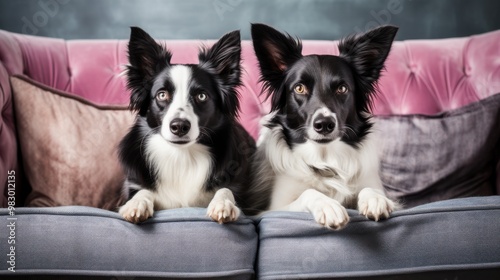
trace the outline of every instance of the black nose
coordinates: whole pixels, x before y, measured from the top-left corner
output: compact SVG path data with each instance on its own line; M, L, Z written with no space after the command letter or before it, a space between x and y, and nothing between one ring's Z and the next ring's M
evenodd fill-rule
M170 124L170 131L175 135L181 137L185 135L189 132L191 125L189 121L185 119L175 118L177 119L173 119Z
M327 117L321 115L317 117L316 118L313 123L314 130L319 133L325 135L332 133L335 128L335 120L334 118L329 116Z

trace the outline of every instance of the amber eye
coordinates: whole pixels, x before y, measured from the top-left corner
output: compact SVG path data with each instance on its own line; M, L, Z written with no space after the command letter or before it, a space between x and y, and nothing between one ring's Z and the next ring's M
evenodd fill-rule
M307 94L307 90L305 86L306 85L304 85L300 83L299 83L295 85L294 88L295 93L300 94Z
M346 94L348 91L348 89L346 85L340 85L337 89L336 93L337 92L339 94Z
M158 91L156 96L157 100L162 101L167 101L169 98L168 92L164 90L159 90L161 91Z
M200 94L199 92L196 96L197 101L200 102L204 102L208 99L208 95L206 93L202 92Z

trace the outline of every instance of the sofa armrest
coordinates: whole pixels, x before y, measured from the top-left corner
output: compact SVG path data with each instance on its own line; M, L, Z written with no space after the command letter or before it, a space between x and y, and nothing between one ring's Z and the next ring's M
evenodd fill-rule
M14 114L12 104L12 100L11 89L9 81L9 76L14 72L22 72L22 56L18 45L11 34L0 30L0 193L2 194L0 202L3 207L7 207L7 183L8 171L13 170L17 170L17 151L16 134L14 122Z
M16 197L23 195L23 191L21 183L22 179L20 174L21 168L18 158L18 151L11 90L9 77L16 74L23 74L37 81L56 88L64 90L70 85L70 75L69 71L66 47L66 42L61 39L48 38L24 35L12 33L0 30L0 193L2 193L1 203L3 207L7 206L7 173L10 169L16 171Z

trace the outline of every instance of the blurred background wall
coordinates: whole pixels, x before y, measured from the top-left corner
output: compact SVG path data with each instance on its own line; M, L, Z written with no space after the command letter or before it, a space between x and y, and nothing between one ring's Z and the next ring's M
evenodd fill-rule
M466 36L500 29L500 0L310 0L148 0L142 1L118 0L0 0L0 29L20 33L69 39L126 39L129 35L129 26L140 26L158 39L214 39L231 30L240 29L244 40L249 38L249 27L251 22L264 22L303 39L333 40L350 33L362 31L381 24L392 24L400 27L397 39L424 39Z

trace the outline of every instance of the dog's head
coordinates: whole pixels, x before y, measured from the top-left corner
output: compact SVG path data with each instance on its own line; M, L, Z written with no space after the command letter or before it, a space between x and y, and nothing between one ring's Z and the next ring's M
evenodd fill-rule
M372 97L376 90L377 81L383 68L398 28L391 26L385 26L374 29L363 34L354 35L341 40L339 44L340 56L326 55L311 55L303 56L301 42L268 26L261 24L253 24L251 29L254 48L261 70L261 78L271 100L272 111L277 112L273 121L280 123L283 127L289 143L300 143L310 140L320 143L328 143L338 138L354 146L368 133L371 126L369 119L369 112Z
M200 50L199 57L199 64L181 65L170 64L172 54L163 46L157 43L149 34L137 27L132 27L128 47L129 65L127 71L127 86L131 91L130 108L138 113L139 117L145 118L149 126L155 133L160 133L165 140L173 144L184 145L197 142L210 141L211 135L226 124L235 119L239 108L238 98L236 87L241 84L240 75L240 65L241 47L239 31L230 32L218 40L212 47Z

